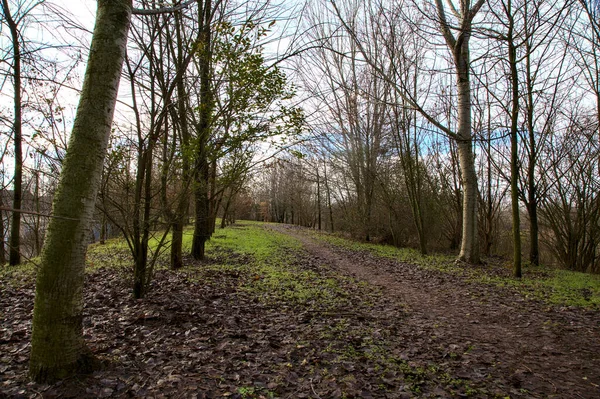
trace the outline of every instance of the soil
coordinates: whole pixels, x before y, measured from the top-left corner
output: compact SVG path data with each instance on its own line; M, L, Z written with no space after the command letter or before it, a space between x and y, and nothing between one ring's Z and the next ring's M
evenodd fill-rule
M302 229L280 225L270 227L300 240L306 252L295 256L289 267L312 272L337 281L346 293L333 309L317 301L275 303L242 288L262 278L240 268L250 262L246 257L228 253L214 257L210 262L241 266L220 272L200 266L188 272L157 271L148 299L132 300L127 272L114 269L94 270L87 275L84 335L91 350L105 365L102 369L51 385L34 384L27 379L31 313L33 306L33 282L0 282L0 398L60 397L93 398L103 397L262 398L400 398L423 397L600 398L600 311L554 306L529 299L511 289L467 281L456 276L382 258L365 252L338 248L314 239Z
M299 229L288 226L274 226L279 231L286 232L301 240L306 250L341 272L383 288L388 297L398 299L407 306L408 313L399 335L411 355L434 359L447 348L454 348L454 353L461 353L462 363L454 363L455 375L479 379L491 378L497 384L520 389L515 394L537 397L578 398L600 398L600 312L553 306L524 298L522 294L500 287L465 281L440 272L422 269L413 265L383 259L364 252L350 251L315 241Z

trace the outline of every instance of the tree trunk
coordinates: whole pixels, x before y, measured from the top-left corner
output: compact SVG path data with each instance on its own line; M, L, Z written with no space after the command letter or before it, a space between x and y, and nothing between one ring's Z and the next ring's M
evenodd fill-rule
M209 225L208 227L210 236L215 233L215 228L218 209L219 209L222 196L218 199L216 193L217 167L217 163L216 159L213 159L210 164L209 173L209 192L208 196L209 202L209 219L208 221Z
M204 161L198 168L196 172L197 177L195 183L195 220L192 247L192 255L195 260L204 260L205 256L205 245L210 237L209 221L210 217L209 213L208 182L208 164Z
M518 180L519 176L518 159L518 128L519 106L519 85L517 65L517 50L513 41L513 37L514 21L512 17L512 2L508 0L507 11L509 21L508 44L508 51L511 75L512 97L511 124L510 134L511 150L511 194L512 216L513 248L513 276L520 279L522 275L521 264L521 248L520 225Z
M180 21L181 15L178 14L175 19L177 46L177 67L182 72L178 75L176 84L177 90L177 105L178 121L180 126L182 151L182 191L179 198L172 226L171 259L171 269L178 269L183 267L183 230L187 220L188 215L189 201L188 196L191 178L190 158L187 152L190 145L190 135L187 114L189 110L188 104L186 100L187 94L184 82L186 76L184 72L183 68L187 68L188 63L184 59L184 45L182 37Z
M151 189L152 185L153 150L158 134L149 138L148 147L138 163L138 174L136 184L140 186L135 191L139 190L139 197L136 192L135 216L134 229L135 233L133 238L136 249L135 254L134 282L133 293L135 299L140 299L145 297L150 276L148 272L148 246L150 234L150 210L152 195ZM142 212L141 220L139 217L140 212ZM141 195L143 190L143 198ZM143 209L140 209L143 204Z
M20 247L21 214L20 212L22 205L22 171L23 167L22 150L22 106L21 93L22 89L21 76L21 56L19 38L19 32L17 23L12 17L7 0L2 0L3 13L10 30L13 49L13 90L14 112L13 133L14 155L13 200L13 208L9 246L9 265L16 265L21 262Z
M6 258L5 235L4 211L0 210L0 266L6 265ZM0 208L4 208L3 198L4 190L0 190Z
M529 190L529 206L527 207L528 211L530 226L530 247L529 260L531 264L537 266L540 264L539 247L539 230L537 210L538 207L535 180L535 173L530 174L534 177L530 177Z
M34 217L33 229L34 237L34 256L38 257L41 253L41 249L43 242L43 234L40 215L41 214L40 197L40 191L39 170L34 171L34 180L35 184L33 202L34 200L34 209L37 214Z
M182 247L183 245L183 230L184 228L183 219L185 216L178 214L178 220L172 223L172 231L171 250L170 255L171 263L171 267L174 271L183 267Z
M213 98L211 84L211 34L212 4L211 0L205 0L201 12L201 31L200 40L202 44L202 49L199 53L200 61L200 91L199 120L197 132L198 137L194 175L195 220L192 247L192 257L197 260L203 260L205 256L205 245L210 237L209 171L208 144L210 133L213 108Z
M101 245L104 245L107 237L107 220L106 216L103 211L102 213L101 226L100 236L100 240L99 240Z
M539 265L539 233L537 209L538 205L537 190L535 170L537 162L537 146L534 127L534 107L533 98L534 84L531 71L531 55L533 51L528 39L525 44L526 46L526 55L525 59L526 63L527 107L527 122L529 141L529 148L528 181L527 179L528 195L527 207L530 226L530 245L529 260L532 265Z
M231 192L227 199L223 214L220 228L223 229L226 227L228 215L229 215L229 211L232 200L234 196L233 192Z
M330 230L331 233L335 232L334 231L334 227L333 210L332 206L331 197L330 187L327 175L327 168L325 162L324 163L324 181L326 192L326 198L329 216Z
M480 255L477 220L478 185L474 161L471 119L470 57L469 52L469 44L471 35L473 19L486 0L478 0L473 6L469 0L460 0L460 11L458 15L459 29L456 39L452 31L456 29L448 22L442 0L435 0L440 24L440 29L453 56L457 82L458 110L457 131L454 137L457 143L463 191L462 218L462 239L459 260L475 264L480 263ZM453 10L456 15L457 10Z
M317 214L318 220L318 230L321 231L322 229L322 222L321 201L321 185L319 171L318 162L317 165L316 173L317 181L317 208L318 216Z
M535 169L537 162L537 146L533 124L533 105L529 104L528 109L529 153L528 177L527 180L528 193L527 208L529 218L530 230L530 243L529 260L532 265L539 265L540 260L539 251L539 231L538 216L537 212L538 208L538 200L536 178ZM533 101L532 97L532 93L529 93L530 101Z
M66 377L89 364L82 335L82 320L85 259L89 231L113 117L127 40L132 8L131 0L98 0L98 9L88 63L75 121L53 205L53 217L50 222L41 258L41 263L37 278L31 345L30 374L36 382L44 382Z
M463 205L462 203L463 215L462 238L459 259L466 262L476 264L480 263L477 221L477 204L478 196L477 179L474 164L474 159L471 141L458 143L458 148L461 167L461 177L463 184Z
M458 151L461 174L461 179L463 187L463 202L462 206L463 214L461 250L460 249L459 259L466 262L475 264L480 263L480 259L477 220L478 182L474 162L474 158L471 134L471 117L470 84L468 76L468 61L457 61L458 89Z

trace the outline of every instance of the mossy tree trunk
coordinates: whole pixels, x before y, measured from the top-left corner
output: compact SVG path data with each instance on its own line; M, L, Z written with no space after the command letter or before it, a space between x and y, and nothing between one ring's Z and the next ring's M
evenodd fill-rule
M50 222L45 243L42 252L41 265L37 278L31 346L30 375L35 381L42 382L50 381L70 375L86 364L86 351L82 336L82 316L85 258L90 226L114 113L132 11L132 0L98 0L97 15L86 73L68 149L53 204L53 217Z
M5 238L5 234L4 211L0 210L0 266L1 266L5 265L6 261ZM3 198L3 194L0 190L0 209L4 207Z
M200 92L199 121L197 125L196 157L193 183L195 211L195 219L191 255L195 260L203 260L205 256L205 246L211 235L210 217L209 178L209 142L214 98L211 86L211 76L212 72L211 63L211 40L212 36L211 23L213 17L212 0L204 0L201 9L201 30L200 41L202 49L199 53Z

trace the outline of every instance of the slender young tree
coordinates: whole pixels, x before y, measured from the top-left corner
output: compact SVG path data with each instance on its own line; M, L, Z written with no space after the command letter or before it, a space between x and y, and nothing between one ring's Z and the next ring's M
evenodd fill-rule
M518 129L519 107L519 77L517 67L517 47L515 43L515 23L512 0L508 0L503 5L508 22L506 40L508 48L508 55L510 70L511 94L512 92L511 100L512 106L510 114L511 123L510 130L511 156L511 176L510 180L511 192L512 221L513 243L513 274L517 279L522 277L520 216L519 209L519 188L518 184L519 180Z
M12 14L7 0L2 0L2 11L5 21L9 28L12 42L12 55L13 63L12 67L13 87L13 102L14 108L13 133L14 159L13 194L13 211L11 221L11 229L9 243L9 265L16 265L21 262L20 245L21 222L22 192L23 168L22 137L22 96L21 61L22 57L21 50L21 35L19 21L23 18L15 19Z
M471 93L470 72L471 64L469 50L469 44L472 33L472 21L486 0L479 0L472 6L470 0L461 0L457 8L451 1L447 2L456 20L457 26L452 23L448 17L442 0L435 0L440 30L451 53L454 64L456 77L458 101L458 116L456 138L460 160L461 176L463 187L463 219L461 249L458 259L472 263L480 263L480 257L477 222L478 187L474 161L471 106ZM452 31L456 29L456 34Z

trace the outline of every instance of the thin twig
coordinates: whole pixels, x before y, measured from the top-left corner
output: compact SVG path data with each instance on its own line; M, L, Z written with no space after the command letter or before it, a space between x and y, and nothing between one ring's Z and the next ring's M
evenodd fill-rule
M25 214L29 214L38 216L68 220L72 220L77 221L81 219L62 216L47 214L45 214L32 211L27 211L22 209L18 209L5 207L0 206L0 211L4 211L15 212Z
M135 15L155 15L162 14L171 13L185 9L197 0L190 0L178 6L172 7L167 7L155 9L142 9L136 8L131 11Z
M322 399L316 392L313 385L312 380L313 379L309 379L309 380L311 387L312 390L314 394L318 399Z

